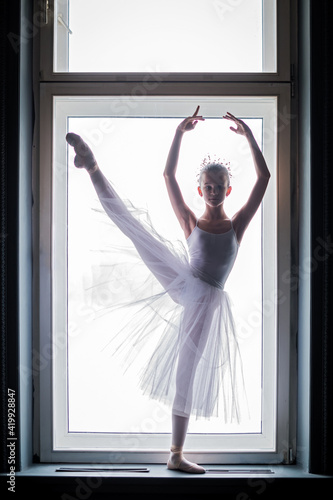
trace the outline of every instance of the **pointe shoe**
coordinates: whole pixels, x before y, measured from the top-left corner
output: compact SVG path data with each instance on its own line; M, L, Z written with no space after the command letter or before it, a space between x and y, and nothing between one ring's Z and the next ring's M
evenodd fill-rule
M74 159L74 163L77 168L85 168L89 173L93 173L98 168L96 160L91 150L87 144L83 140L80 136L74 133L68 133L66 136L66 142L73 147L76 154Z
M181 453L176 453L171 451L171 455L167 463L167 468L170 470L177 470L188 473L195 474L201 474L207 471L202 467L185 459Z

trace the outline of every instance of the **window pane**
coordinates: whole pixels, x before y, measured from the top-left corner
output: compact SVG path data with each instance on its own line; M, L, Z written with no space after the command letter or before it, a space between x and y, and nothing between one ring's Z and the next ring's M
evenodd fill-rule
M224 424L223 419L191 420L187 445L202 450L273 450L275 441L276 351L276 245L276 97L179 97L161 97L55 96L54 101L53 190L52 297L54 346L53 411L54 449L72 448L87 449L164 449L169 443L171 427L170 409L143 396L137 382L137 374L143 366L141 357L134 369L123 374L123 367L107 346L112 335L124 317L124 310L110 310L109 305L113 296L130 300L129 272L115 266L118 261L132 267L131 272L147 273L145 266L129 259L132 254L115 252L114 247L129 241L117 227L112 227L101 207L88 175L73 166L73 149L64 147L66 133L70 130L81 134L93 149L104 172L121 194L137 206L147 208L153 225L167 240L184 240L184 236L170 205L162 175L167 155L177 124L199 104L206 123L183 141L177 176L187 203L198 216L202 213L201 200L197 193L197 172L203 158L210 154L231 162L233 190L226 207L230 215L236 212L247 198L256 177L248 145L229 130L229 124L221 118L227 110L247 120L264 152L272 173L272 182L265 197L264 209L257 212L244 237L235 265L226 285L234 305L250 413L242 418L242 425Z
M73 154L70 150L68 189L68 315L71 330L68 341L69 395L69 432L76 432L146 432L170 432L170 409L142 395L137 383L137 373L133 370L123 375L124 368L112 354L112 348L105 349L112 335L126 319L129 309L110 311L110 305L115 300L131 301L131 284L134 272L145 272L136 263L126 262L117 267L114 257L121 262L125 259L122 253L118 257L110 250L111 246L122 248L127 241L118 228L108 227L105 216L98 213L99 203L88 176L73 166ZM162 173L174 131L179 123L179 119L144 118L97 118L69 118L68 129L79 133L94 149L105 174L135 206L147 208L154 227L165 237L173 241L184 238L169 202ZM247 401L241 401L243 419L241 424L225 424L222 417L191 422L190 433L261 433L262 324L262 255L261 213L259 209L246 233L235 265L225 287L235 304L235 317L241 338L240 345L246 383ZM224 120L208 119L200 131L186 137L182 146L178 176L184 196L191 208L199 217L204 207L196 189L196 173L209 144L212 152L222 151L225 158L232 160L234 174L232 180L233 194L225 203L227 213L231 216L247 199L255 180L255 172L249 152L237 135L230 133L229 123ZM260 145L262 141L262 119L252 119L248 122ZM131 333L125 329L122 333L125 339ZM129 147L133 153L128 156Z
M67 0L58 0L56 16L55 31L56 71L85 72L177 72L219 73L224 72L276 72L276 0L113 0ZM68 24L71 34L66 28L64 24ZM59 14L64 22L59 21Z

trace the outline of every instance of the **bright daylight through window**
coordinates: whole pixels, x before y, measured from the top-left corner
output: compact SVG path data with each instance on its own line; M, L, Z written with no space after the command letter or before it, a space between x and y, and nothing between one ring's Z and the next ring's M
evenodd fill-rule
M214 0L95 0L93 6L89 0L60 0L57 4L55 39L55 71L84 72L161 72L165 73L180 72L210 73L229 72L276 72L276 0L230 0L226 1Z
M98 213L99 203L87 177L73 167L73 153L68 160L68 309L71 332L68 345L69 387L69 432L131 432L135 429L145 430L156 405L141 394L134 374L122 376L121 363L112 357L112 344L108 347L110 336L134 310L112 311L112 305L123 293L125 302L131 300L130 292L135 272L145 274L135 261L124 264L124 255L112 251L111 247L121 248L127 243L121 232L108 224L106 216ZM176 222L167 194L162 172L174 131L180 120L175 118L83 118L69 117L68 130L75 131L92 144L105 174L135 206L147 209L155 229L169 239L183 241L182 230ZM262 214L259 210L244 238L235 266L226 286L232 297L237 298L235 318L242 339L240 345L244 367L248 401L242 401L244 419L241 424L223 424L223 414L210 422L194 421L191 425L192 432L213 433L217 432L256 433L261 432L262 328L261 308L262 300ZM230 133L229 124L221 119L206 120L204 128L184 140L179 168L179 177L184 195L191 209L199 215L204 207L196 188L200 160L207 156L206 151L220 153L232 162L232 180L233 192L226 204L227 213L234 214L248 198L255 179L250 152L238 137ZM170 425L167 407L164 412L166 418L150 425L153 432L169 432ZM247 120L259 143L262 144L262 119ZM114 411L114 406L121 406L122 411ZM125 329L122 333L125 337L131 334ZM132 149L130 154L126 152L127 144ZM100 410L97 415L95 409L98 405ZM249 270L249 255L251 255L251 265Z
M242 422L224 422L223 399L219 402L220 417L209 420L195 419L191 422L189 440L200 441L203 448L216 446L218 433L223 442L225 435L234 435L233 447L244 447L244 435L257 436L274 443L274 398L276 383L275 363L276 311L272 297L275 286L275 172L276 142L269 133L264 144L263 130L266 123L273 127L276 119L276 98L150 98L122 101L121 106L117 98L56 97L54 102L55 134L53 185L54 213L53 224L54 232L53 267L55 277L53 290L54 326L56 350L54 388L54 419L69 437L87 433L102 433L117 436L143 433L137 439L138 447L155 446L153 436L157 434L162 442L167 441L170 428L167 407L142 395L138 383L138 371L129 369L124 375L124 368L112 349L112 336L142 304L138 302L134 308L112 308L113 303L127 303L138 297L131 297L132 282L147 280L147 270L127 253L114 251L128 246L127 239L101 211L100 204L87 176L73 165L72 149L67 158L64 138L67 132L75 130L91 145L104 172L124 197L136 206L147 210L154 226L166 239L185 241L170 205L162 173L174 131L181 119L175 116L192 108L199 99L206 117L205 125L184 139L179 168L179 182L188 205L198 216L203 209L203 203L197 192L197 176L201 161L210 154L231 163L233 193L226 203L227 213L235 213L249 196L255 179L252 157L247 144L229 130L229 124L220 117L230 108L253 118L246 119L270 163L273 180L268 192L264 213L259 209L244 237L235 266L225 288L235 300L235 318L240 337L240 347L243 363L246 398L240 401ZM270 306L266 316L262 315L262 297ZM124 341L132 332L125 328L120 331ZM119 117L119 109L126 109L131 116ZM138 357L138 363L148 363L144 354ZM61 338L64 331L69 333L66 341ZM126 441L123 437L118 446L125 446ZM68 175L61 170L67 163ZM69 375L62 377L67 366ZM263 265L267 270L263 277Z

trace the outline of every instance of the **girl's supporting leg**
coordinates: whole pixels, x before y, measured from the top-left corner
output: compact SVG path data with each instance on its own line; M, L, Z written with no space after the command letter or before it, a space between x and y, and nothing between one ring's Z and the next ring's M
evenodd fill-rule
M189 417L185 417L177 415L173 413L172 416L172 443L170 456L167 465L168 469L175 470L179 470L184 472L198 474L205 473L205 469L202 467L185 459L183 455L183 448L186 436L189 421Z
M185 441L189 422L189 417L180 416L174 413L172 415L172 447L179 448L183 449Z
M202 467L185 459L183 455L183 448L186 436L189 421L189 417L185 417L173 414L172 415L172 445L170 451L170 456L167 465L168 469L175 470L179 470L184 472L198 474L205 473L205 469Z
M184 315L184 333L182 342L180 347L176 379L176 393L173 406L172 425L172 441L171 452L168 464L168 468L181 470L185 472L194 473L204 473L205 469L197 464L187 461L183 456L183 449L186 437L192 404L192 398L194 379L197 367L199 362L206 342L205 335L208 329L209 313L206 307L201 307L198 303L198 307L189 315L185 308Z

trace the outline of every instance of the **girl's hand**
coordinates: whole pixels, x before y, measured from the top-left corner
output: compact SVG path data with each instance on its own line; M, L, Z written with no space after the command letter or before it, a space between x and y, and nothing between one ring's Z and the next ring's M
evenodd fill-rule
M198 121L198 120L203 121L205 120L202 116L198 116L198 114L200 106L198 106L195 112L192 116L188 117L179 124L177 128L178 131L183 132L189 131L194 129Z
M251 129L245 124L242 120L238 119L229 112L226 112L228 113L222 117L225 119L230 120L234 122L237 127L230 127L230 131L231 130L240 135L242 135L248 137L252 135Z

